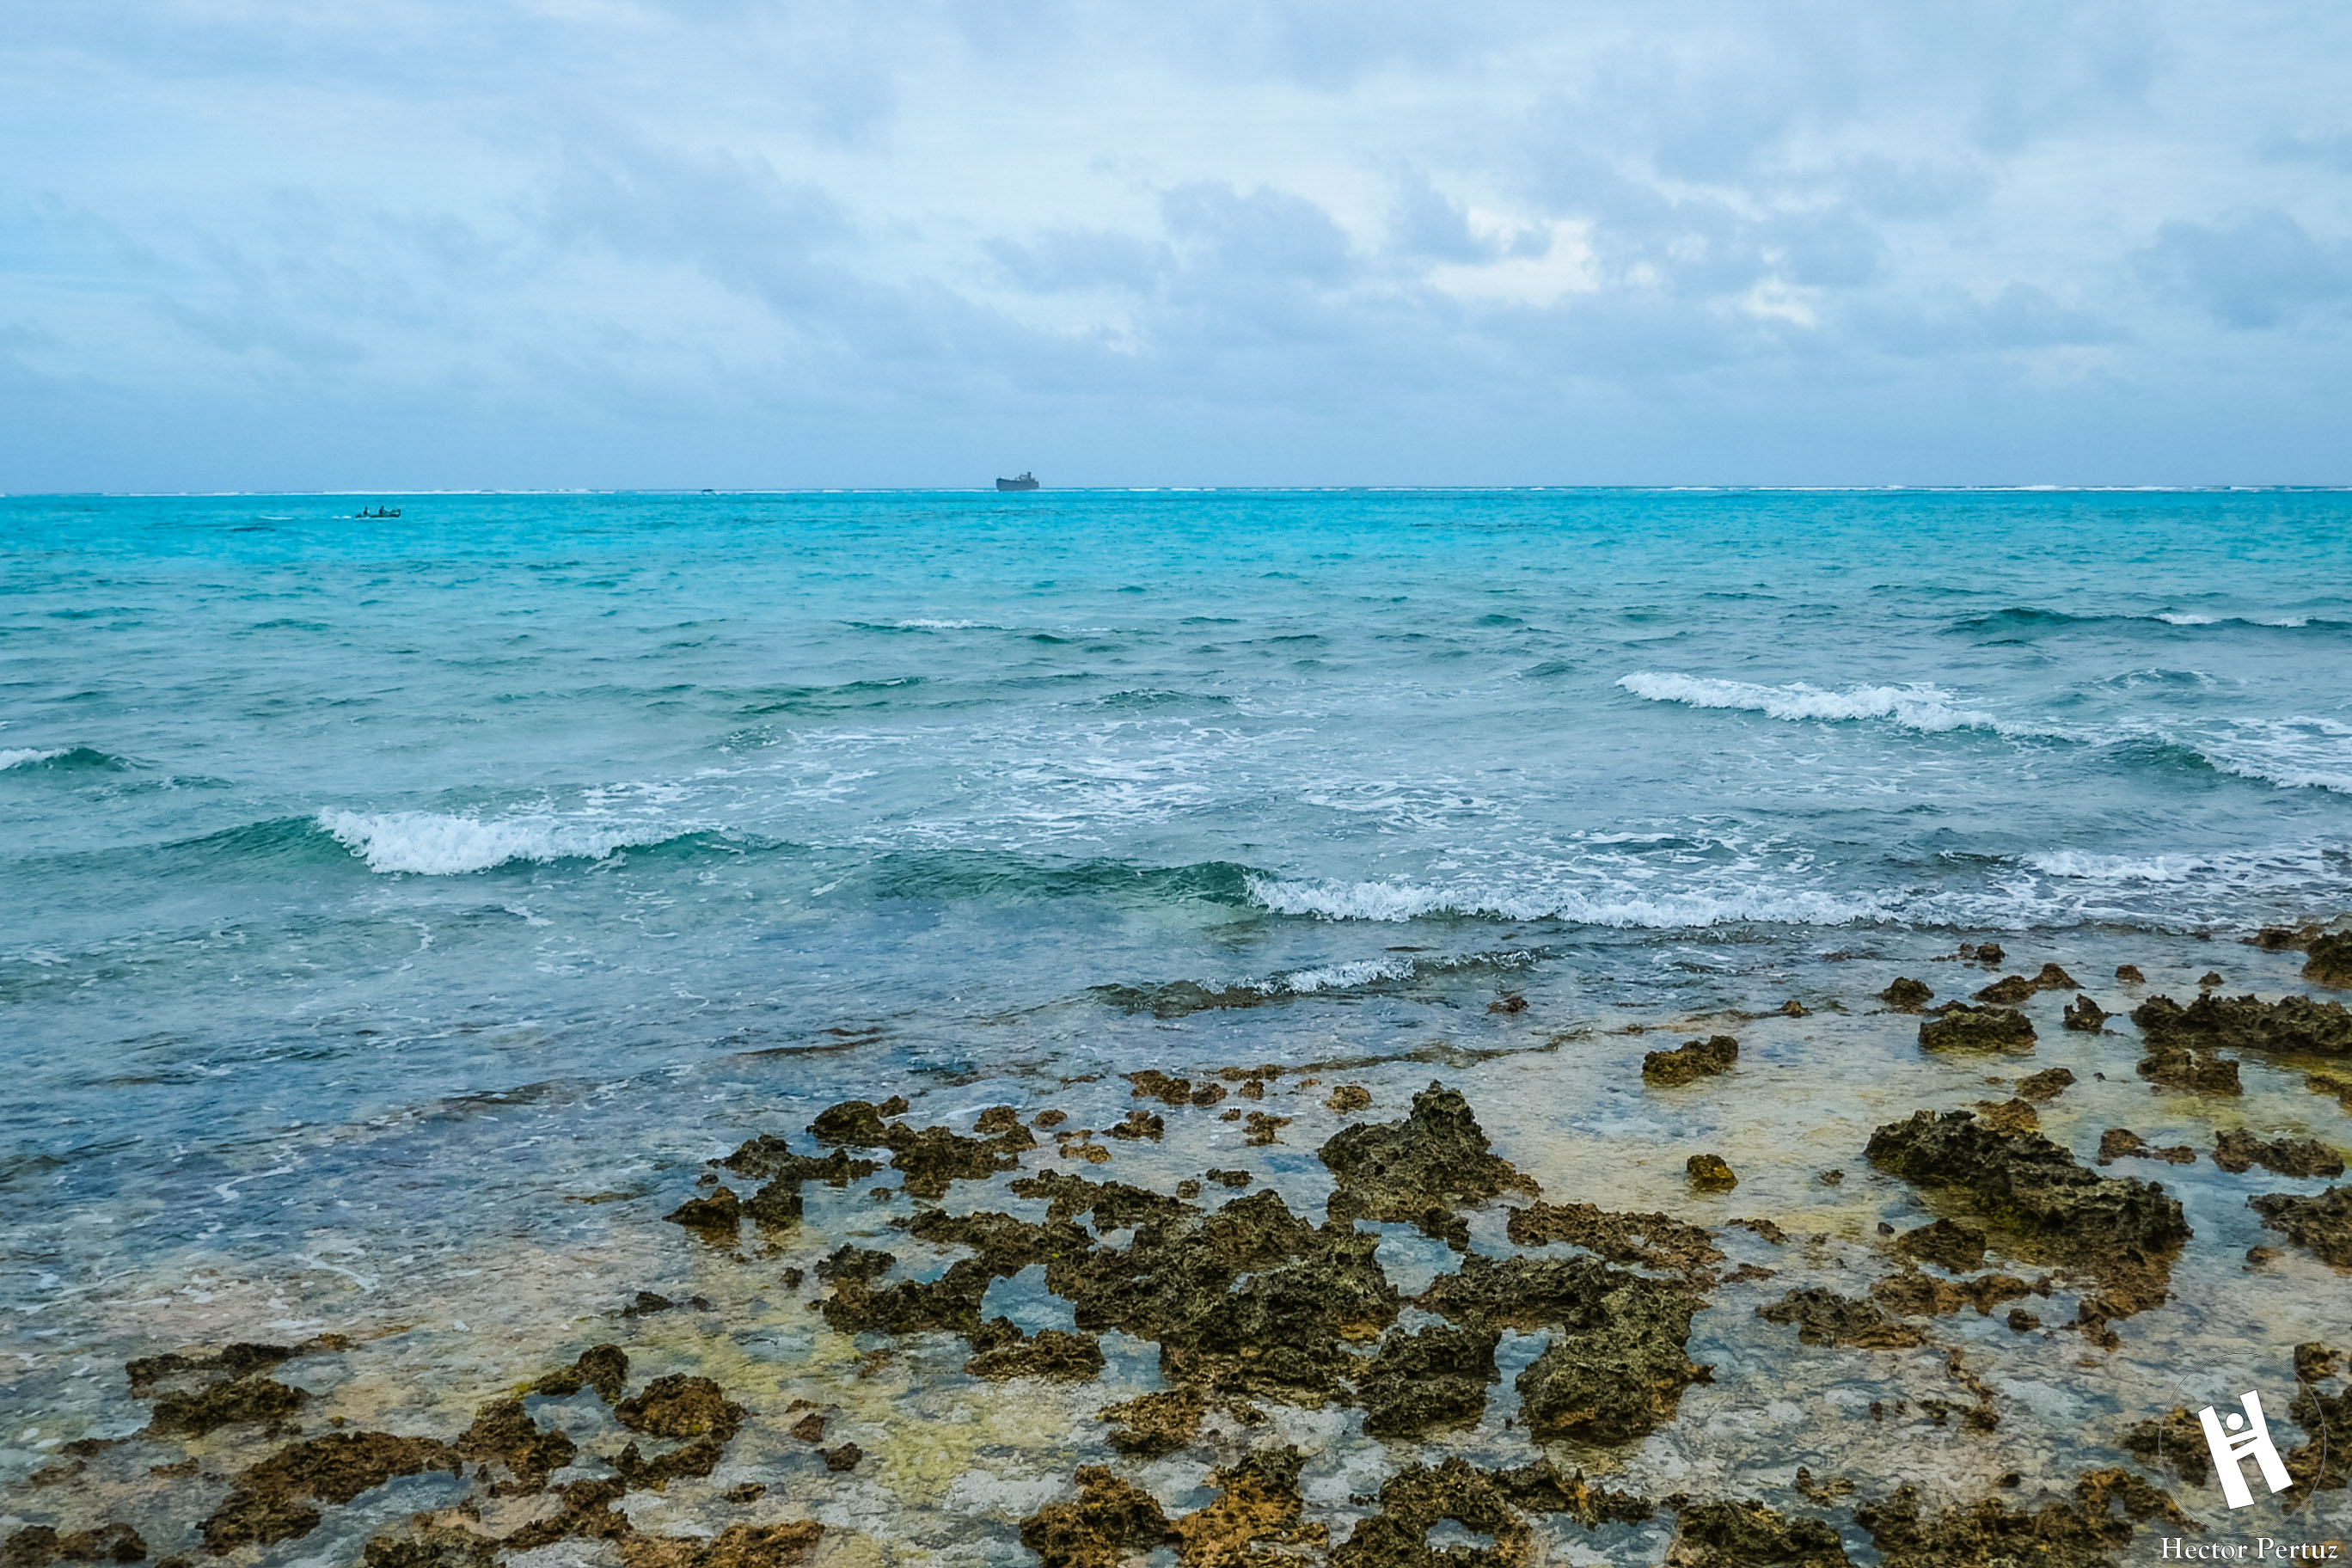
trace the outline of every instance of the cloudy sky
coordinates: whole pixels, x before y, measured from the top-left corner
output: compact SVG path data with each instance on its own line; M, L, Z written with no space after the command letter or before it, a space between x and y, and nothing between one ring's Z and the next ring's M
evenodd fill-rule
M1467 7L1377 0L0 0L0 489L958 485L1025 467L1066 484L2352 482L2352 6L2332 4L1488 0Z

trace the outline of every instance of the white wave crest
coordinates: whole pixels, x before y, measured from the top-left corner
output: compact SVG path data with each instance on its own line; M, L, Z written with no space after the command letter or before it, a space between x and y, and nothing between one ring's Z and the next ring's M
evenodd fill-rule
M1274 913L1340 921L1405 921L1431 915L1516 921L1558 920L1613 928L1669 930L1755 921L1833 925L1893 917L1897 911L1888 900L1877 896L1845 897L1807 889L1759 889L1633 896L1615 891L1538 888L1518 891L1470 888L1440 888L1409 883L1287 880L1253 876L1244 882L1250 899Z
M54 759L66 754L66 749L0 749L0 771Z
M488 819L426 812L366 814L330 808L318 813L318 825L362 858L373 872L444 876L485 870L510 861L549 862L567 858L601 858L624 847L659 841L677 829L646 823L566 822L542 816Z
M2194 874L2211 872L2215 863L2206 858L2192 856L2126 857L2072 851L2051 851L2026 856L2028 865L2049 876L2069 879L2106 882L2181 882Z
M2192 738L2189 742L2217 770L2285 789L2314 788L2338 794L2352 794L2352 725L2322 717L2295 715L2277 720L2241 720L2231 724L2221 733Z
M2000 728L1989 713L1956 708L1948 695L1931 684L1852 687L1840 690L1824 689L1802 682L1769 686L1676 673L1643 671L1625 675L1615 683L1622 689L1650 700L1675 702L1693 707L1749 710L1784 721L1844 721L1885 719L1924 732L1967 728Z
M1258 988L1271 994L1306 994L1326 990L1347 989L1410 976L1413 968L1409 962L1381 961L1357 961L1286 972L1276 975Z

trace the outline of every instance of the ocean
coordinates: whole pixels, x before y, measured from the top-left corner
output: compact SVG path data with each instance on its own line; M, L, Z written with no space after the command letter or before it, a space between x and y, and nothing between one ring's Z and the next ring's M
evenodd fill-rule
M1886 981L1988 941L2084 979L2133 960L2185 999L2208 964L2274 994L2299 988L2290 962L2239 944L2260 927L2331 920L2352 901L2352 496L2337 491L1076 491L1072 492L0 498L0 1349L1 1460L26 1474L65 1438L143 1420L112 1368L127 1355L356 1323L399 1342L412 1413L474 1399L499 1366L655 1284L700 1285L663 1212L691 1192L699 1162L841 1100L910 1093L932 1118L1049 1098L1100 1122L1128 1109L1122 1072L1357 1062L1386 1115L1432 1076L1460 1079L1500 1149L1612 1135L1672 1147L1706 1112L1643 1118L1584 1079L1536 1090L1496 1064L1586 1056L1629 1030L1738 1016L1929 1106L1933 1086L1851 1042ZM908 1539L1023 1563L1003 1504L972 1505L971 1533L935 1520ZM1732 1163L1769 1161L1820 1081L1759 1095ZM2275 1103L2342 1142L2341 1115L2290 1084ZM1664 1175L1609 1174L1620 1198L1679 1194L1680 1155ZM1284 1179L1324 1179L1296 1133ZM1862 1169L1859 1144L1804 1159ZM1822 1199L1807 1164L1784 1202Z

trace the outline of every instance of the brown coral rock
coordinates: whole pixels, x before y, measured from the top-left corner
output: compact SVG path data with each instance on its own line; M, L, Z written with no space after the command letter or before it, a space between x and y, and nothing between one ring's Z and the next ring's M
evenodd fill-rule
M1467 1226L1454 1211L1463 1204L1491 1199L1508 1190L1534 1194L1535 1184L1492 1152L1465 1098L1435 1082L1413 1098L1412 1112L1403 1121L1351 1125L1334 1134L1318 1152L1338 1184L1326 1209L1331 1220L1345 1224L1359 1218L1412 1225L1460 1249L1467 1247Z
M1784 1517L1758 1500L1684 1503L1677 1508L1677 1531L1664 1558L1663 1568L1843 1568L1850 1563L1837 1531L1819 1520Z
M2259 1213L2265 1226L2282 1231L2291 1239L2336 1268L2352 1268L2352 1187L2332 1186L2317 1196L2305 1197L2284 1194L2261 1194L2248 1199L2248 1205Z
M2242 1129L2217 1131L2213 1162L2221 1170L2241 1174L2257 1164L2274 1173L2293 1177L2334 1177L2343 1174L2347 1166L2341 1153L2314 1139L2293 1140L2283 1137L2265 1141Z
M1719 1035L1702 1040L1692 1040L1672 1050L1646 1053L1641 1073L1645 1082L1674 1087L1727 1072L1738 1062L1738 1044L1734 1037Z

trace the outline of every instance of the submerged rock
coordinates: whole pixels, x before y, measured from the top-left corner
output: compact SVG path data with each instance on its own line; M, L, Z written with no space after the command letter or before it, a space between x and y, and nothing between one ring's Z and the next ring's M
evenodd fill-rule
M616 1405L613 1415L625 1427L654 1436L680 1439L708 1436L721 1445L733 1437L749 1414L744 1407L730 1400L717 1382L708 1377L671 1373L655 1380L637 1394Z
M1615 1263L1683 1273L1699 1282L1713 1283L1709 1266L1723 1261L1726 1255L1714 1245L1712 1232L1662 1213L1611 1213L1588 1203L1556 1205L1541 1201L1511 1211L1507 1223L1507 1237L1517 1245L1531 1247L1564 1242L1586 1248Z
M770 1524L734 1523L712 1538L631 1535L620 1538L617 1544L623 1568L793 1568L808 1560L822 1538L824 1527L816 1521L802 1521Z
M1984 1274L1956 1282L1935 1279L1913 1268L1874 1282L1869 1291L1874 1301L1899 1316L1942 1316L1970 1306L1981 1316L1989 1315L1996 1305L2032 1294L2034 1288L2017 1277L1998 1273Z
M1671 1050L1646 1053L1641 1073L1645 1082L1664 1086L1681 1085L1728 1071L1738 1062L1738 1047L1737 1038L1718 1034L1705 1040L1693 1040Z
M2288 995L2267 1005L2250 994L2233 998L2204 994L2184 1007L2167 996L2155 996L2133 1010L2131 1017L2151 1047L2161 1046L2319 1057L2352 1057L2352 1016L2340 1002L2321 1003L2302 995Z
M2202 1484L2213 1472L2200 1421L2184 1406L2176 1406L2161 1416L2139 1421L2121 1435L2120 1447L2151 1468L2166 1468L2191 1484Z
M231 1492L198 1527L207 1551L217 1556L247 1545L267 1545L308 1534L323 1518L314 1503L345 1504L394 1478L442 1468L457 1475L463 1468L457 1451L434 1439L403 1437L378 1432L332 1434L291 1444L233 1477Z
M1209 1405L1198 1389L1178 1388L1146 1394L1103 1407L1097 1418L1113 1426L1107 1439L1115 1449L1147 1459L1160 1458L1186 1447L1194 1439Z
M1850 1562L1837 1531L1819 1520L1785 1517L1757 1500L1686 1502L1677 1506L1677 1530L1662 1568L1844 1568Z
M570 1463L577 1453L576 1444L563 1432L541 1429L526 1412L521 1397L510 1396L489 1402L480 1408L473 1424L451 1445L458 1454L478 1461L500 1463L510 1473L518 1488L526 1492L540 1490L551 1472Z
M1408 1223L1463 1251L1468 1245L1467 1225L1455 1211L1462 1205L1493 1199L1507 1192L1537 1193L1536 1184L1492 1151L1463 1095L1436 1082L1414 1097L1411 1115L1403 1121L1352 1125L1335 1133L1318 1152L1338 1184L1327 1205L1327 1215L1336 1224L1348 1225L1360 1218L1391 1223Z
M1051 1329L1040 1330L1034 1337L1025 1335L1009 1320L999 1316L984 1324L971 1341L975 1352L963 1367L970 1375L993 1380L1034 1377L1063 1381L1088 1381L1100 1374L1105 1362L1098 1342L1091 1336Z
M2352 1268L2352 1187L2331 1186L2319 1195L2307 1197L2284 1194L2262 1194L2248 1198L2248 1205L2261 1215L2263 1226L2280 1231L2322 1260L2337 1268Z
M2152 1046L2135 1069L2139 1076L2159 1086L2202 1093L2234 1095L2242 1093L2238 1062L2176 1046Z
M149 1431L158 1436L201 1436L226 1425L277 1422L291 1418L310 1397L307 1391L278 1383L266 1375L253 1374L210 1384L193 1393L162 1394L154 1400Z
M223 1374L226 1380L240 1379L257 1372L267 1371L289 1360L323 1352L338 1352L349 1349L351 1342L342 1335L328 1334L290 1345L237 1342L205 1356L174 1352L135 1359L125 1363L125 1373L134 1396L146 1398L154 1384L168 1379L192 1374Z
M127 1523L109 1523L90 1530L61 1532L50 1525L26 1525L0 1542L0 1568L45 1568L58 1562L132 1563L144 1560L148 1546L139 1531Z
M1756 1308L1756 1315L1767 1321L1797 1327L1800 1342L1818 1346L1852 1346L1868 1349L1904 1349L1927 1342L1926 1331L1894 1320L1871 1301L1844 1297L1820 1286L1790 1289L1780 1300Z
M1959 1049L2028 1052L2033 1049L2036 1037L2032 1024L2022 1013L2002 1006L1975 1006L1951 1002L1923 1021L1918 1028L1918 1045L1923 1050L1937 1051Z
M1525 1568L1534 1557L1534 1535L1522 1515L1530 1512L1562 1513L1591 1529L1605 1522L1641 1522L1655 1511L1648 1500L1591 1487L1580 1476L1564 1477L1548 1459L1502 1470L1482 1470L1456 1456L1435 1467L1414 1465L1389 1479L1380 1489L1381 1512L1358 1522L1349 1539L1331 1552L1332 1568ZM1448 1521L1492 1540L1491 1546L1459 1545L1441 1548L1429 1544L1429 1532Z
M1906 1485L1884 1500L1856 1508L1853 1518L1872 1537L1885 1568L1972 1568L2026 1563L2055 1568L2107 1568L2116 1552L2132 1542L2135 1522L2155 1518L2185 1530L2194 1528L2168 1494L2124 1469L2094 1470L2078 1480L2073 1500L2053 1499L2035 1510L2011 1510L1998 1495L1931 1514L1924 1511L1917 1489Z
M1964 1273L1982 1264L1987 1241L1986 1233L1946 1218L1900 1235L1893 1245L1898 1254L1927 1262L1954 1273Z
M2132 1157L2148 1158L2180 1164L2194 1163L2196 1151L2185 1145L2158 1148L2148 1145L2137 1133L2126 1129L2109 1129L2102 1132L2095 1162L2103 1166L2118 1158Z
M2070 1069L2061 1067L2042 1070L2021 1079L2016 1085L2016 1095L2030 1101L2045 1102L2055 1099L2065 1089L2079 1081Z
M2241 1128L2217 1131L2213 1163L2227 1173L2244 1173L2257 1163L2276 1173L2294 1177L2332 1177L2343 1174L2347 1166L2341 1153L2315 1139L2292 1140L2282 1137L2265 1141Z
M877 1291L863 1274L845 1274L835 1279L834 1293L820 1304L826 1323L840 1332L881 1331L898 1335L938 1331L971 1335L981 1328L980 1305L997 1270L982 1260L968 1258L954 1262L940 1278L928 1281L902 1280Z

